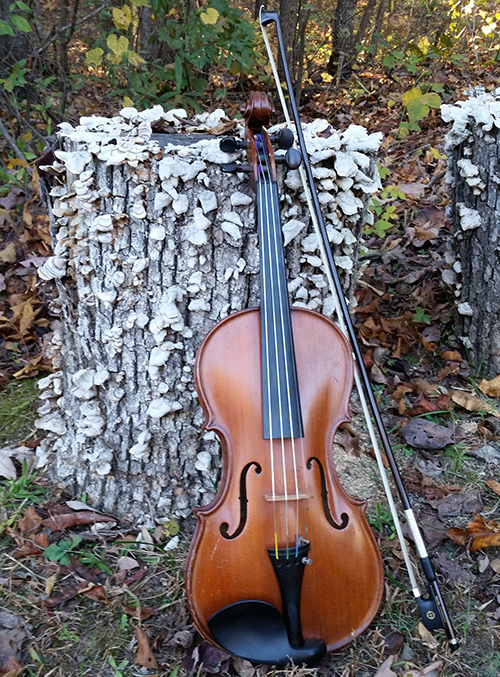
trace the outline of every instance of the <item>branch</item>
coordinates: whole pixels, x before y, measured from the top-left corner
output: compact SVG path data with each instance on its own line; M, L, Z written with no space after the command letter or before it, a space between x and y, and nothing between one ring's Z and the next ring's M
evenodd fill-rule
M36 58L40 56L52 43L56 41L59 36L64 33L69 29L73 28L73 32L77 27L91 18L97 14L103 9L105 8L108 3L105 2L84 17L77 21L73 23L73 21L57 30L57 32L53 33L52 37L49 39L40 47L31 54L31 58Z

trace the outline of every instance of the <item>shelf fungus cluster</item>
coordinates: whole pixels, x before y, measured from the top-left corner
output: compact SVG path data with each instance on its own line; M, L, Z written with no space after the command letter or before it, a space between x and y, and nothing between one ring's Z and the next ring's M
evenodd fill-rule
M457 326L461 341L468 350L472 360L495 373L500 369L500 279L496 273L500 264L500 134L500 88L488 93L482 88L470 89L466 99L453 104L440 106L443 120L453 124L446 136L445 150L448 156L447 181L450 187L450 203L447 212L454 225L454 240L448 256L449 268L443 271L444 282L454 285L457 299Z
M186 517L194 505L209 501L219 468L219 450L212 434L201 432L202 415L193 386L193 366L197 347L208 331L223 317L246 306L258 304L259 290L258 250L253 197L245 174L223 175L219 165L233 158L219 151L219 138L208 134L225 120L223 110L188 119L185 110L164 111L160 105L140 113L130 106L114 117L83 117L78 126L61 123L54 162L43 167L42 187L50 208L53 255L39 268L39 276L54 286L53 310L61 317L50 347L56 372L40 382L42 404L37 424L47 435L40 449L40 464L49 464L54 478L92 495L93 505L122 514L160 518L166 515ZM380 185L373 158L382 136L353 125L341 134L322 121L306 124L305 131L329 234L346 289L352 284L361 230L370 216L367 207L369 197ZM331 315L333 311L315 235L311 231L307 209L297 170L282 175L282 218L289 270L290 302ZM233 134L243 133L235 121Z

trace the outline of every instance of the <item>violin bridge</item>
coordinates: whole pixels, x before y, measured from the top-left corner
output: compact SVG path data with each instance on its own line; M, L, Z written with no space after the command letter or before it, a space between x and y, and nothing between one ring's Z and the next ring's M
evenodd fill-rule
M297 493L285 495L287 494L276 494L268 493L264 495L265 500L270 502L302 500L310 499L312 495L302 492Z

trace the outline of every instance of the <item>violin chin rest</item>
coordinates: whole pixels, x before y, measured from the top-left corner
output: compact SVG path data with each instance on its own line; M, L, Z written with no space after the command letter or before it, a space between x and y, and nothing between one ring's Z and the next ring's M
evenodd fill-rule
M292 663L296 665L307 664L319 661L326 652L325 643L320 639L305 640L301 647L293 647L289 641L283 617L276 607L266 602L255 600L247 600L228 605L211 616L208 621L208 626L213 637L219 646L231 654L253 662L281 666Z

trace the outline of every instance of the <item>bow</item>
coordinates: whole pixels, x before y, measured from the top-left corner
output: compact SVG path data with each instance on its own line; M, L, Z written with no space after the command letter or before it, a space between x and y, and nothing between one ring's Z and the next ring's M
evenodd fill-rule
M443 629L448 637L450 648L455 651L459 645L449 614L437 581L435 572L415 517L408 494L404 486L368 377L329 243L325 224L323 219L293 91L280 24L278 12L260 7L260 23L282 107L287 124L291 127L289 111L280 82L266 30L269 24L274 23L288 91L289 104L293 117L298 141L303 160L299 170L313 224L318 240L321 254L340 328L349 341L355 358L355 382L382 481L400 544L412 589L424 626L429 630ZM379 444L372 421L372 414L380 441L383 447L418 555L423 573L427 581L427 590L423 595L416 579L413 565L404 538L401 524L390 487Z

